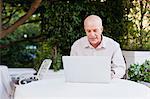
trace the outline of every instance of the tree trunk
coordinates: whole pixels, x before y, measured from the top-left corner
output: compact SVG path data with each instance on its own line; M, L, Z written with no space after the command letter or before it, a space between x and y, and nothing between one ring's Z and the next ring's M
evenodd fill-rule
M0 31L0 38L4 38L5 37L9 34L13 32L15 30L27 20L36 10L39 6L42 1L43 0L35 0L31 5L30 9L28 11L25 15L21 17L12 25L6 29ZM0 23L0 25L1 25L1 24Z

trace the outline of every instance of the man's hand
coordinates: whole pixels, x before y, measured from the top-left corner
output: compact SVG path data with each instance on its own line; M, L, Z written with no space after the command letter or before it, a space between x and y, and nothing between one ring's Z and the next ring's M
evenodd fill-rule
M111 70L111 79L113 79L115 74L115 71L113 70Z

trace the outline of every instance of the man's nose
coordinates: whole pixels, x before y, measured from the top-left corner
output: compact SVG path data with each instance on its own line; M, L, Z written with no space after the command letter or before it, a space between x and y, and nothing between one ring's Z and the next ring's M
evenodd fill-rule
M90 35L91 37L95 37L96 36L94 32L91 32Z

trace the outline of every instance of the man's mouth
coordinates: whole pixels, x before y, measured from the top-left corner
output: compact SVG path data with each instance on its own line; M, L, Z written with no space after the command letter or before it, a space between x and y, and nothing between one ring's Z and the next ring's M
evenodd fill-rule
M88 38L91 40L95 40L97 38Z

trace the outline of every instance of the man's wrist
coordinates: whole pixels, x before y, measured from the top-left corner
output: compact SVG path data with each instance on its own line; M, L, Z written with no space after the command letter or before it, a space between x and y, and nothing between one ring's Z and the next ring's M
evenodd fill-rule
M113 70L110 71L115 75L115 71Z
M113 70L111 70L111 77L113 80L115 73L115 71Z

